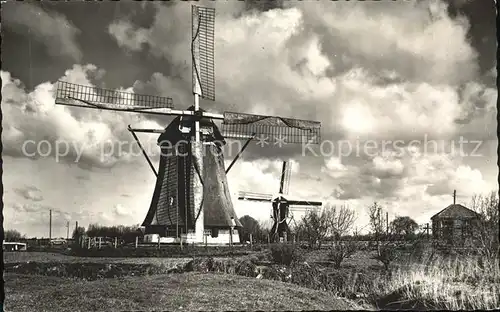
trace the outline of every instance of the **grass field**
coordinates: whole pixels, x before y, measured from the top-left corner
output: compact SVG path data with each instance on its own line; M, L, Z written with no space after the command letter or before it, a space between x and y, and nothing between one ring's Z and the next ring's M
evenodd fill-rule
M307 263L297 267L267 266L282 274L264 276L264 280L237 276L233 265L232 270L221 269L231 274L202 273L164 274L166 270L187 263L194 258L122 258L74 257L56 253L36 252L13 252L3 254L7 266L16 263L37 262L47 270L59 263L69 263L71 268L87 272L112 264L161 266L162 270L136 269L135 277L107 277L124 276L128 269L122 268L117 274L91 281L50 276L23 275L25 271L14 273L5 273L6 305L8 311L77 311L153 310L190 310L194 309L209 310L275 310L348 309L340 304L346 304L351 308L428 310L433 309L475 310L500 308L500 268L498 259L489 260L472 256L448 257L439 256L417 260L403 256L386 272L380 262L373 259L370 251L360 251L344 261L340 269L335 269L326 262L326 250L305 251L304 259ZM256 252L250 256L213 259L227 263L260 258L264 252ZM152 294L143 293L142 289L152 290ZM333 299L338 297L350 298L345 300ZM35 304L40 304L40 308L33 309ZM204 257L194 257L204 261ZM150 303L147 298L153 298Z
M71 256L59 253L41 252L4 252L4 263L10 263L25 262L29 261L36 262L49 262L82 263L119 263L142 264L146 264L167 265L187 262L192 259L192 257L180 258L169 258L151 257L129 258L109 258L87 257L81 257Z
M63 311L124 311L128 310L165 311L212 311L269 310L352 310L367 309L348 300L334 297L327 293L308 289L290 284L223 274L209 274L191 273L160 275L144 277L131 277L93 281L75 281L54 277L22 275L6 273L4 278L6 283L5 288L6 297L5 312L42 311L58 312Z

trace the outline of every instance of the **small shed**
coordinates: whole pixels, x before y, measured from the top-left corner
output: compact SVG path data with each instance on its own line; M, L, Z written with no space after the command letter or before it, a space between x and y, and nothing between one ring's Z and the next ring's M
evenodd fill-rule
M27 251L27 245L26 243L16 242L7 242L3 241L3 251Z
M480 220L480 215L472 210L460 204L453 204L450 205L431 217L433 238L439 240L443 241L449 244L455 245L459 244L463 245L467 240L473 239L475 226Z

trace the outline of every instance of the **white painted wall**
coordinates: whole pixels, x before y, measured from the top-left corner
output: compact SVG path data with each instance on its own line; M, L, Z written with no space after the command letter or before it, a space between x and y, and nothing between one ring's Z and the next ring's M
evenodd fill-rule
M220 229L218 232L218 237L213 237L210 235L206 236L207 239L206 244L230 244L230 229ZM157 234L148 234L144 236L144 243L158 243L159 235ZM160 243L175 243L180 241L174 237L160 237ZM194 233L187 233L187 239L182 242L190 244L197 241L196 237ZM240 243L238 230L234 229L233 232L233 244L238 244Z
M230 242L230 230L219 230L218 235L218 237L212 237L211 235L207 236L207 244L229 244ZM237 244L240 243L239 238L238 230L234 229L236 230L233 230L233 244Z

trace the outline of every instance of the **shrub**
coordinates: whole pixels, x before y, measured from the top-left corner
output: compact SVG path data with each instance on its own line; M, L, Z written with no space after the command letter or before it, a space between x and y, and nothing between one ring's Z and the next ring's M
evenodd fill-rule
M275 263L288 266L295 262L299 262L303 260L302 254L301 254L296 246L292 244L278 243L279 244L274 244L270 246L270 252L272 259Z
M330 249L330 250L327 256L329 260L334 262L334 265L337 269L341 267L341 264L343 260L351 256L357 251L357 247L354 242L336 242Z
M21 274L27 274L51 276L70 278L75 278L89 280L95 280L103 278L110 278L126 276L140 276L164 273L168 271L163 267L149 264L129 264L83 263L71 263L49 262L28 262L26 263L11 263L6 266L6 271Z
M386 271L388 271L391 263L398 259L400 255L400 251L398 250L396 246L392 246L389 244L382 244L378 249L378 250L377 254L373 257L372 258L377 260L381 262L383 265Z
M189 272L193 271L206 273L209 272L213 271L214 265L214 260L211 256L206 258L196 258L191 261L188 262L185 267L185 271Z
M296 264L292 267L291 278L291 282L300 286L318 290L325 289L326 283L326 275L321 272L316 266L312 266L303 262L302 264Z
M245 260L239 261L236 265L236 274L240 275L241 276L251 277L255 277L256 271L256 265L251 261L247 259L243 259Z
M263 278L265 279L279 281L285 281L287 276L291 273L286 268L275 265L272 266L268 267L263 273Z

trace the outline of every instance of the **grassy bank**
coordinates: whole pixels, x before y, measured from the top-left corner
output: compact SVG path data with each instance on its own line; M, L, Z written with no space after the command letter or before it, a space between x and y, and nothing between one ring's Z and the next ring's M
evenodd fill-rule
M500 268L498 259L488 260L477 258L464 258L446 259L439 257L427 263L413 263L394 269L390 277L386 280L381 279L374 281L374 295L379 298L376 303L383 308L415 308L420 309L469 310L500 309Z
M289 284L225 274L208 274L192 273L106 279L91 281L73 281L56 277L22 275L7 273L5 277L6 304L5 302L5 312L42 311L58 312L63 311L124 311L128 310L167 311L193 311L202 310L206 311L271 310L351 310L367 309L345 299L335 298L329 294Z
M122 280L131 275L149 280L168 272L184 272L188 275L203 272L209 278L224 273L230 281L242 276L252 278L247 282L252 284L247 286L259 293L258 287L253 285L254 280L257 284L262 281L273 284L303 287L313 291L320 291L328 296L343 297L363 305L368 304L383 309L410 309L417 310L434 309L471 310L494 309L500 307L500 268L498 259L490 260L476 256L462 256L456 257L434 255L420 258L416 260L411 257L402 257L391 265L390 271L386 271L382 265L372 258L372 252L360 251L344 261L340 269L336 269L326 257L325 252L309 251L299 257L290 266L276 263L263 265L263 262L272 260L271 256L261 252L242 257L198 257L181 259L155 258L121 258L71 257L58 254L40 253L6 253L5 262L23 264L16 270L8 269L9 274L30 274L49 275L42 278L95 276L97 285L106 285L113 280ZM167 279L164 287L180 287L174 279ZM231 284L225 284L219 291L229 293L232 288ZM84 273L95 269L100 273L95 275ZM31 291L31 285L27 284L26 297ZM72 282L77 284L81 282L77 279ZM21 263L30 261L30 265ZM290 305L287 309L295 309ZM136 296L133 291L131 296Z

